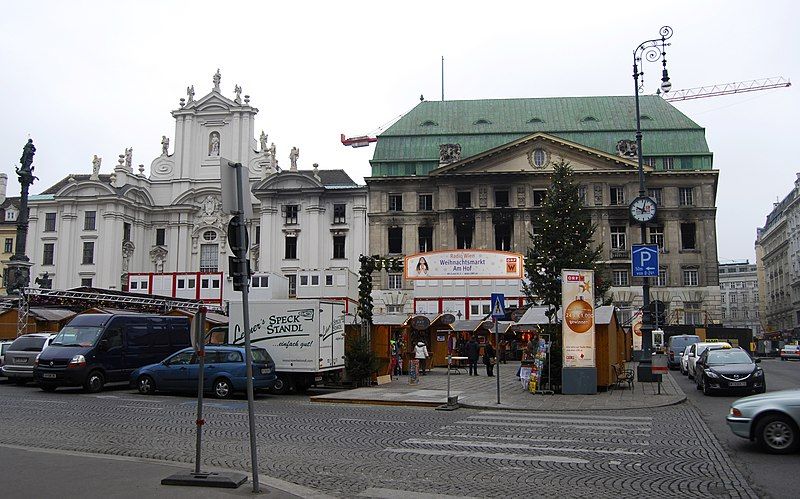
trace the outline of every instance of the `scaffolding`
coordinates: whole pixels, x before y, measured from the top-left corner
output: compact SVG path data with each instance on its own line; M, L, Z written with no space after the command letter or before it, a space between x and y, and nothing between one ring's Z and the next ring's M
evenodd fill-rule
M133 306L147 307L164 314L173 309L196 311L201 307L205 307L208 311L226 314L225 308L221 305L206 303L201 301L149 296L122 294L118 294L101 290L93 291L63 290L56 290L36 288L23 288L19 298L7 299L0 302L0 310L8 309L14 306L14 300L18 309L17 332L17 337L27 333L28 322L31 303L51 305L55 302L65 306L70 306L70 301L74 300L89 308L93 307L114 306L122 308Z

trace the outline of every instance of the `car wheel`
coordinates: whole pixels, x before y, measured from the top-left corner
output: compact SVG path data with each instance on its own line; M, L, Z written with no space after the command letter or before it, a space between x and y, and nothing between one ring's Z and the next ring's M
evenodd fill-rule
M289 381L279 376L275 381L272 388L272 392L276 394L280 394L281 395L289 393L291 386Z
M155 393L155 383L152 377L148 375L143 375L138 378L137 383L137 388L140 394L147 395L151 395Z
M88 375L84 384L84 388L87 392L91 393L95 393L99 392L103 390L104 382L104 378L103 374L99 371L92 371Z
M215 381L213 387L213 392L215 397L221 399L226 399L231 397L233 393L233 388L229 380L224 378L220 378Z
M707 396L712 394L712 391L705 379L703 377L702 381L702 385L701 386L703 394Z
M52 392L56 391L57 386L56 385L48 384L42 384L41 386L40 384L40 389L46 392Z
M788 454L794 452L798 446L798 428L791 419L786 416L778 414L772 414L766 416L760 420L756 426L755 433L756 440L763 450L770 453L779 454Z

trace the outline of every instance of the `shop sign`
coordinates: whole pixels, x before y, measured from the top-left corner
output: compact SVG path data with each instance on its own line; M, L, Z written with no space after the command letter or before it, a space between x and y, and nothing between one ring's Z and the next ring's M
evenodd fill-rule
M641 311L637 311L634 316L632 322L631 328L633 336L633 350L638 351L642 350L642 315Z
M430 319L422 315L418 315L411 318L410 323L412 328L419 331L427 329L431 325Z
M595 333L594 288L594 272L590 270L562 270L562 301L563 319L562 323L563 343L563 367L595 367Z
M449 313L445 313L440 316L439 321L441 324L445 325L449 325L454 323L455 321L455 316Z
M523 279L523 255L516 253L488 250L446 250L435 251L406 256L404 262L404 279L413 280L454 279Z

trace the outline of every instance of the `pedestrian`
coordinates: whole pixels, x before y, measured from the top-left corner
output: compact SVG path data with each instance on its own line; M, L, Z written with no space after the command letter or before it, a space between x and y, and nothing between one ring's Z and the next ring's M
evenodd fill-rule
M518 357L518 343L516 338L511 341L512 359L513 361L519 360Z
M426 361L429 355L426 345L423 341L419 341L415 349L415 358L419 361L420 365L420 371L422 375L426 375Z
M467 343L466 346L466 355L468 359L469 367L469 375L478 375L477 370L477 364L479 353L480 348L476 340L474 334Z
M484 348L483 361L486 366L487 376L492 377L493 375L493 368L496 361L495 350L491 344L488 340Z
M500 340L500 341L498 349L499 357L500 362L505 363L503 364L507 363L507 353L508 341L504 338Z

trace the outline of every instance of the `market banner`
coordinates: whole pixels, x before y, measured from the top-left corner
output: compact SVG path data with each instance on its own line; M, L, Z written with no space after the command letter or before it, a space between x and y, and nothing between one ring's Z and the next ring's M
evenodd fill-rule
M637 311L634 315L632 321L631 328L633 335L633 350L637 351L642 349L642 315L641 311Z
M563 367L595 367L595 322L594 299L594 273L590 270L566 270L562 271L562 301L563 319L562 323L563 345Z
M516 253L488 250L444 250L416 254L404 257L404 279L412 280L453 279L523 279L523 255Z

